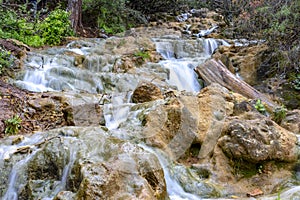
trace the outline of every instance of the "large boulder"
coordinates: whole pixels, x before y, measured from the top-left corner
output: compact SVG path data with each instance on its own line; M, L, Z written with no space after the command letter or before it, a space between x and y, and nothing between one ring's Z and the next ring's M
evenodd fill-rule
M234 159L242 159L248 161L252 163L257 163L265 161L275 160L289 162L293 162L297 160L297 139L296 135L284 129L266 117L262 115L255 113L247 113L240 118L230 120L224 128L224 135L219 140L219 145L228 157Z
M134 91L132 97L132 102L137 103L142 103L156 100L161 99L163 99L163 96L161 91L159 87L157 87L154 83L144 81L140 83Z

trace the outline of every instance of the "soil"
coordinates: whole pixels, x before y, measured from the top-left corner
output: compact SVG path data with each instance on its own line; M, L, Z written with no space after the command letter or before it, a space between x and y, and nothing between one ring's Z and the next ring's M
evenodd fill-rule
M69 115L67 107L69 106L62 98L54 94L48 93L39 93L29 92L18 88L0 79L0 110L1 108L0 117L0 138L2 138L6 135L13 134L25 134L32 133L36 131L43 131L63 126L69 125L66 115ZM15 133L6 133L5 129L7 126L5 122L9 119L11 119L16 116L18 116L22 120L20 124L20 129Z
M0 111L1 109L0 116L0 138L4 136L5 130L5 121L17 115L24 119L22 119L22 124L20 132L25 133L32 131L31 125L25 120L23 114L24 109L26 109L26 103L25 103L28 99L28 92L19 89L1 80L0 81Z

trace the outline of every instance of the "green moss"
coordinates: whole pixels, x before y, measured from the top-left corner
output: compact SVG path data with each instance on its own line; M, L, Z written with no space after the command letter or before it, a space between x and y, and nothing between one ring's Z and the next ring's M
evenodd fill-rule
M233 168L233 174L240 178L249 178L257 174L257 173L261 173L262 167L264 165L260 164L256 164L245 161L242 159L231 160L231 164Z

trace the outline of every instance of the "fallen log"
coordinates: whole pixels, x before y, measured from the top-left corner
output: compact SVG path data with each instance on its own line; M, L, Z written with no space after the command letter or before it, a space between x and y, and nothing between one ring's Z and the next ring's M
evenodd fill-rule
M199 66L195 68L196 73L204 80L206 84L217 83L230 90L240 94L248 98L253 99L259 99L266 104L266 105L269 109L273 110L279 106L265 95L261 93L248 84L242 80L238 78L227 69L227 68L221 61L213 59L210 59L204 63Z

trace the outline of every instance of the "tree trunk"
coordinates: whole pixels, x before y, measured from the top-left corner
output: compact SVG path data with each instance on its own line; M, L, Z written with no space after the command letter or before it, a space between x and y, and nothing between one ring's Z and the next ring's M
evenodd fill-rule
M81 28L82 24L82 0L68 0L68 9L71 13L70 18L72 27L75 32L77 32L80 26Z
M265 95L261 93L252 87L242 80L238 78L228 70L224 64L220 61L218 61L214 59L210 59L196 68L195 70L197 74L201 76L201 77L208 85L212 83L218 83L228 89L243 95L244 96L251 99L259 99L265 103L267 107L273 110L277 107L279 107L276 103L271 100Z

